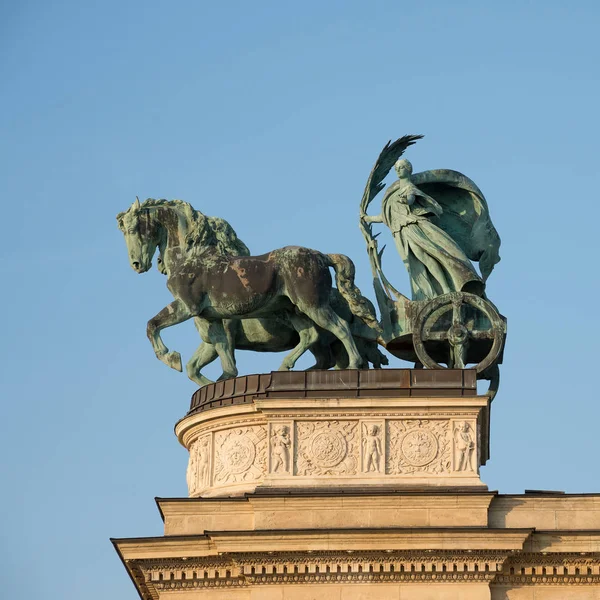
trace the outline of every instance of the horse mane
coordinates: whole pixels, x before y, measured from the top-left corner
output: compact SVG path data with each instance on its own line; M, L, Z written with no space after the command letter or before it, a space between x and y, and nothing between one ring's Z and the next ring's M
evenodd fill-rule
M192 251L199 251L208 246L216 247L220 254L239 256L251 254L249 249L237 235L234 229L226 220L219 217L210 217L193 208L190 203L177 199L172 200L148 198L141 204L141 208L170 207L183 214L188 224L188 232L186 236L187 247Z

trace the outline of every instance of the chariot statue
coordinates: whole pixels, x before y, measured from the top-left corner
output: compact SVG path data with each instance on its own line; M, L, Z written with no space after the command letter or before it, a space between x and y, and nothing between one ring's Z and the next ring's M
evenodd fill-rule
M506 332L506 322L486 295L486 282L499 260L500 238L491 220L487 203L482 192L472 180L457 171L442 169L414 173L411 163L401 157L406 149L422 137L408 135L386 145L380 154L369 176L360 205L360 227L366 242L372 270L374 288L381 316L382 345L395 356L414 363L417 368L475 368L481 378L490 379L494 389L498 384L498 365L501 361ZM382 258L385 245L380 251L372 226L380 223L386 225L392 234L396 248L408 272L411 288L411 299L398 291L383 271ZM371 217L366 212L375 197L385 188L383 181L394 166L398 178L383 194L380 214Z
M289 351L279 370L290 370L307 350L315 356L315 369L341 369L380 368L389 363L379 346L420 368L475 368L480 378L491 380L492 395L497 388L507 323L486 295L486 282L499 259L500 238L492 223L486 200L476 184L463 174L445 169L413 173L411 162L401 157L406 149L423 136L407 136L386 144L370 173L360 205L360 227L366 241L380 319L373 305L355 285L355 266L349 257L295 246L285 247L254 257L227 220L207 216L182 200L138 199L116 218L125 238L131 267L139 274L149 270L157 250L159 267L175 300L148 321L147 334L157 357L173 369L182 370L181 354L168 349L160 336L162 330L193 318L202 342L186 366L188 377L201 386L211 383L201 369L219 357L223 370L220 380L237 376L235 349L269 352ZM380 224L387 226L410 277L411 298L399 292L384 273L377 237L372 228ZM385 187L383 181L394 166L398 178L383 194L379 215L366 213L376 197Z

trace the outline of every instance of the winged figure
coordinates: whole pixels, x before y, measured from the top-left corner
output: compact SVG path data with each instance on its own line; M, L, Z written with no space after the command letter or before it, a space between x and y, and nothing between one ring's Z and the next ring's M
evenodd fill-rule
M405 297L395 289L383 273L381 262L383 250L378 250L376 238L372 231L372 223L383 223L391 230L398 251L409 273L413 300L428 300L449 292L462 291L484 296L486 280L499 260L500 238L491 221L486 200L474 182L460 172L444 169L413 174L411 162L399 158L406 149L423 136L404 136L395 142L387 144L382 151L370 175L361 204L361 229L366 239L380 304L382 290L391 301L393 295L398 300ZM388 187L383 196L381 213L375 217L367 215L367 207L384 187L383 181L394 165L399 180ZM473 261L479 264L480 273L474 268Z

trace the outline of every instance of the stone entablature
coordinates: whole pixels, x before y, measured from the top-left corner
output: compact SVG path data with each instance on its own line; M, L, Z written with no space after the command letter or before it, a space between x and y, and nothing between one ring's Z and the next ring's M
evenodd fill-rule
M181 442L190 452L187 481L190 497L215 497L247 494L263 488L328 489L333 487L360 488L365 486L485 488L479 477L482 447L487 447L487 430L481 414L488 409L489 398L481 396L464 397L338 398L291 399L274 397L254 400L251 404L235 405L189 415L177 424L176 432Z
M496 529L527 528L536 530L535 541L537 547L529 546L527 550L533 552L561 550L566 552L593 551L597 538L586 533L600 531L600 495L587 494L575 495L503 495L496 492L471 492L449 493L422 492L370 493L366 490L356 494L284 495L267 491L263 494L232 498L190 498L156 499L164 524L164 531L167 536L203 534L207 531L248 530L274 530L292 528L328 529L333 528L422 527L488 527Z
M412 598L543 599L574 598L585 600L595 600L600 589L600 531L563 532L565 543L546 550L548 532L537 532L533 529L497 529L486 527L431 528L328 529L327 534L315 530L225 531L195 535L114 541L144 600L176 597L181 599L194 598L262 599L267 598L318 598L320 594L333 594L337 598L403 598L403 593ZM572 551L572 537L580 537L579 552ZM169 517L171 501L158 501ZM302 586L305 591L289 592L290 587ZM422 584L437 585L435 594ZM353 591L349 585L360 586Z

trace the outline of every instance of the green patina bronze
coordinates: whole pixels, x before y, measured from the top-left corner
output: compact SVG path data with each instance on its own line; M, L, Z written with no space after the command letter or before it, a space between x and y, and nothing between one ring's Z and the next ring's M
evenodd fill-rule
M282 248L255 258L226 220L206 216L181 200L136 200L128 210L118 215L118 223L125 237L131 265L138 274L147 271L158 248L158 269L167 276L167 284L175 300L148 322L148 336L159 359L174 369L183 370L179 353L169 351L159 335L162 329L193 318L202 342L186 366L188 376L201 386L210 382L200 371L218 357L224 369L220 380L237 376L235 349L271 352L290 350L279 369L291 369L306 350L315 355L315 369L380 367L388 363L377 344L420 368L476 368L479 378L491 379L493 391L497 388L507 325L486 295L486 282L499 258L500 239L490 217L486 199L475 183L457 171L442 169L413 173L411 163L400 156L422 136L407 135L385 146L372 169L360 205L360 227L366 241L380 317L378 322L372 303L354 286L354 265L348 257L296 247ZM379 224L387 226L410 277L411 297L401 294L382 270L382 255L373 226ZM383 193L380 213L372 217L366 213L372 202L385 187L383 181L394 166L398 178ZM335 274L337 288L332 287L331 268Z
M368 179L360 206L360 227L366 242L372 269L374 287L381 315L382 342L392 353L419 366L464 368L471 363L484 378L498 379L497 365L501 361L506 329L505 321L485 295L485 283L499 259L500 238L492 223L485 198L475 183L459 172L445 169L433 170L413 174L411 162L400 158L406 149L423 136L408 135L386 145L380 154ZM411 299L399 292L384 273L382 266L383 247L380 251L372 226L379 223L386 225L392 234L396 248L409 274L412 293ZM394 166L398 179L384 192L380 214L372 217L367 214L368 207L385 186L383 181ZM480 272L476 270L474 263L478 263Z
M235 346L267 352L293 348L280 367L289 370L306 350L311 350L317 359L316 368L350 368L367 367L369 362L378 367L387 362L376 346L378 325L373 306L354 285L354 266L348 257L337 254L326 255L306 248L290 247L279 249L261 257L249 257L247 248L225 220L204 216L185 202L147 199L143 204L138 200L125 212L118 215L118 223L125 236L131 265L139 274L148 270L157 247L160 252L160 268L167 275L168 287L176 299L148 323L148 335L158 358L171 367L181 371L181 356L168 350L159 335L162 329L194 317L204 341L187 366L189 377L201 385L209 381L198 371L218 354L223 366L223 378L235 377L237 373L234 354ZM331 285L330 266L336 272L337 291Z

